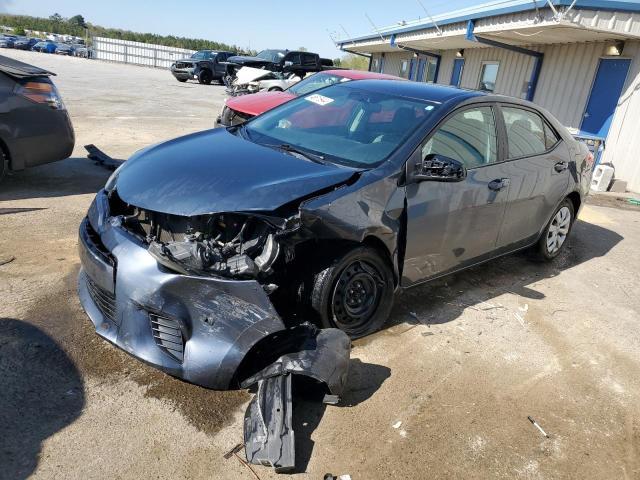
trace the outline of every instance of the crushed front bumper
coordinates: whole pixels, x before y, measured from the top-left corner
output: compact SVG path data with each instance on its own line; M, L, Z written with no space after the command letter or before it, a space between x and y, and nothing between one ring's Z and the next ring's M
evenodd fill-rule
M103 190L96 197L79 231L79 252L82 265L78 281L78 290L81 304L95 326L98 334L137 358L179 378L211 389L226 389L235 387L235 374L243 359L258 341L286 329L260 284L253 280L241 281L176 274L158 264L141 241L121 226L118 217L110 217L107 196Z

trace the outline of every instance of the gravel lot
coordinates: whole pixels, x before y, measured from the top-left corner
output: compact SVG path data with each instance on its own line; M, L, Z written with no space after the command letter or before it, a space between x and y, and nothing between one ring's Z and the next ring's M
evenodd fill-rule
M640 212L586 205L568 248L553 265L535 264L520 255L507 257L433 284L413 289L399 297L387 329L354 344L348 392L341 406L322 408L302 402L295 412L300 478L321 479L326 472L350 474L353 479L500 478L546 479L557 478L640 479L640 277ZM53 70L78 135L72 159L12 175L0 185L0 257L16 257L0 270L0 478L130 479L153 478L255 479L234 457L226 461L222 455L242 440L242 419L249 392L214 392L180 382L138 362L97 337L76 298L75 281L78 269L76 230L95 192L102 186L109 174L86 160L83 145L93 143L115 157L124 158L148 144L211 127L224 99L223 87L178 83L167 71L7 50L2 53ZM526 419L529 414L551 435L547 440ZM261 479L280 477L267 468L254 467Z

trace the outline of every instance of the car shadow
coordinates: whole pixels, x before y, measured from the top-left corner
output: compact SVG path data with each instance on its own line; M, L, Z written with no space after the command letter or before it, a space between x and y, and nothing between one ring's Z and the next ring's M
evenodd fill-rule
M312 454L315 443L311 437L318 426L327 407L323 402L325 391L305 377L294 376L293 429L295 433L295 472L300 473L305 472ZM337 406L331 408L352 407L370 398L382 385L386 379L390 377L391 372L389 368L381 365L366 363L358 359L351 359L350 363L346 390Z
M85 404L83 381L75 365L57 343L41 329L23 321L10 318L0 318L0 422L2 433L0 437L0 477L10 479L25 479L35 471L40 457L42 444L46 439L69 425L78 418Z
M62 197L72 195L95 193L101 189L112 172L100 166L96 165L94 161L84 157L71 157L64 160L11 173L0 181L0 201L19 200L41 198Z
M484 310L490 310L494 304L492 300L506 293L515 294L524 298L540 300L546 297L532 285L541 280L554 277L562 272L595 258L604 256L624 238L610 229L579 220L575 223L567 244L559 256L551 262L533 262L526 251L502 257L463 271L404 291L396 300L391 317L384 330L402 324L417 325L443 324L456 319L469 307Z

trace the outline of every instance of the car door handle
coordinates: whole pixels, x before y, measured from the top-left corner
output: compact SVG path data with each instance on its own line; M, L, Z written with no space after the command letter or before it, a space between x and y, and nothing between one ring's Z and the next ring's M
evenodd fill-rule
M489 181L488 187L489 189L494 191L498 191L510 185L510 179L506 178L502 178L500 179L496 179L490 182Z
M554 166L554 170L559 173L564 171L568 169L568 162L564 161L563 161L556 163Z

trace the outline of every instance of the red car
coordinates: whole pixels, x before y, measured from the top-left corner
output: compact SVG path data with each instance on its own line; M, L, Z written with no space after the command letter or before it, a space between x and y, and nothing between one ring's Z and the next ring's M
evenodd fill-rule
M262 92L228 99L217 122L221 126L230 126L242 123L255 116L272 109L299 96L304 95L324 87L338 83L355 80L372 79L403 80L402 78L386 74L365 71L351 70L327 70L310 76L294 85L285 91Z

